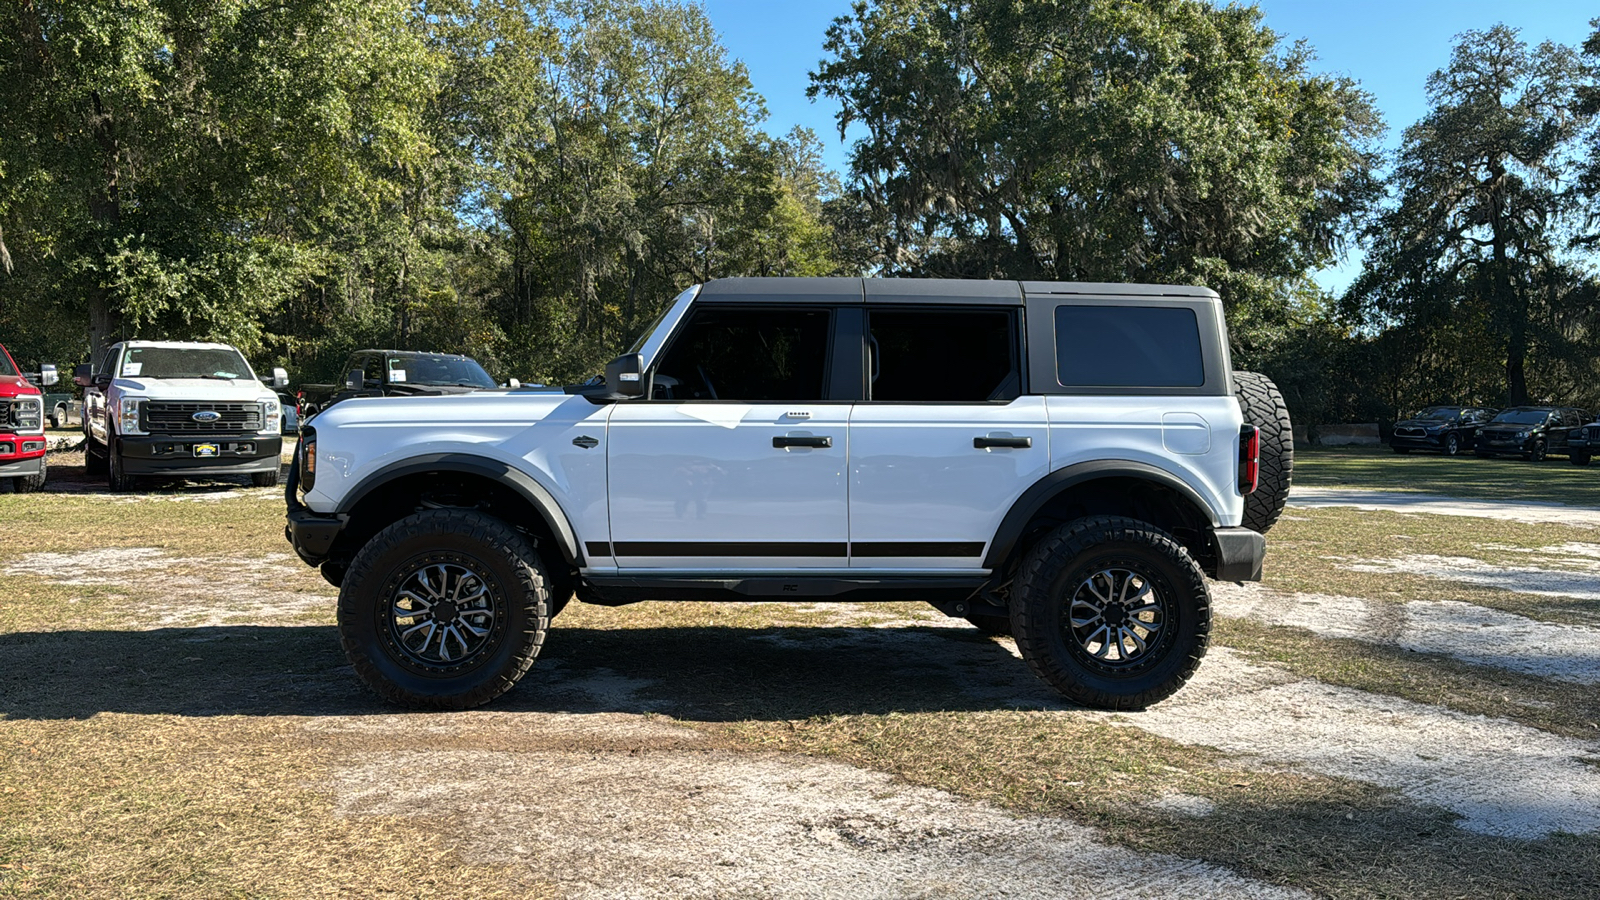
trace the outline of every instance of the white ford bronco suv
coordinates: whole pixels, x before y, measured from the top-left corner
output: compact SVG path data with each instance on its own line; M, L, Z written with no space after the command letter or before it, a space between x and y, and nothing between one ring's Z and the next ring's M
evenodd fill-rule
M300 557L340 588L337 615L343 646L358 675L383 698L413 706L456 709L479 705L510 689L531 667L553 618L571 598L610 606L645 600L924 601L989 631L1010 633L1034 673L1073 701L1100 708L1139 709L1171 695L1194 673L1207 647L1211 607L1206 579L1259 580L1267 531L1284 506L1292 461L1288 414L1277 391L1263 376L1232 372L1220 300L1206 288L1110 284L846 278L716 280L683 292L629 352L608 365L604 384L436 397L345 400L305 426L287 487L287 536Z
M220 343L127 341L110 346L96 371L88 365L77 366L75 381L83 387L86 470L105 475L112 492L130 491L139 475L249 475L257 487L278 485L281 447L281 403L276 393L261 382L237 348ZM288 384L285 370L275 369L272 382L276 388Z

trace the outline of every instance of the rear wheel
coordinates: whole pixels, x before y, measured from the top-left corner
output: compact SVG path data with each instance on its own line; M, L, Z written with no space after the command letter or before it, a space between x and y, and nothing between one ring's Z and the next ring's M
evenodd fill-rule
M68 421L66 410L63 406L58 405L52 409L50 416L50 420L52 427L59 429L65 427Z
M342 580L338 608L338 624L345 653L361 679L383 699L411 706L438 709L465 709L478 706L508 691L531 666L543 643L548 626L549 588L544 566L534 549L520 533L499 519L473 510L435 509L410 515L379 532L357 554Z
M1254 492L1246 496L1242 525L1264 535L1278 519L1286 503L1292 479L1293 459L1293 437L1290 416L1282 396L1272 381L1259 373L1237 371L1233 373L1236 396L1246 424L1256 426L1260 433L1260 458L1258 486Z
M1011 598L1011 626L1021 654L1035 674L1069 699L1090 707L1125 710L1142 709L1171 695L1193 675L1206 651L1210 626L1210 598L1202 571L1183 546L1166 533L1147 523L1120 517L1093 517L1070 522L1041 539L1025 553Z

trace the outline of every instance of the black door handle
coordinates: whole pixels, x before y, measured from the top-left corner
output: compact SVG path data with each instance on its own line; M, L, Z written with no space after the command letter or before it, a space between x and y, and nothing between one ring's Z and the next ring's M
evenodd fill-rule
M973 444L976 449L1007 448L1026 449L1031 447L1031 437L997 436L981 436L973 438Z
M794 447L817 448L831 448L832 444L831 436L809 436L786 435L773 437L772 442L773 447L783 449Z

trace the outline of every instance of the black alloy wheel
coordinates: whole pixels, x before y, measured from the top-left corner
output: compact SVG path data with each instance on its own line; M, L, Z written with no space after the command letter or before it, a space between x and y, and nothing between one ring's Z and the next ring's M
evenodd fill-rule
M1456 456L1460 451L1460 445L1458 436L1453 431L1446 436L1443 447L1443 453L1447 456Z
M1529 451L1524 453L1524 459L1530 461L1537 462L1544 461L1546 454L1546 446L1545 439L1536 439Z
M337 621L345 654L365 684L386 700L408 706L436 709L465 709L479 706L506 692L528 671L541 648L548 628L550 591L545 566L528 540L504 521L471 509L432 509L413 514L385 528L360 549L341 579Z
M1021 654L1036 675L1072 701L1091 707L1122 710L1142 709L1171 695L1193 675L1206 651L1210 628L1210 598L1203 573L1185 548L1170 535L1148 523L1121 517L1090 517L1066 524L1034 544L1024 556L1011 598L1011 628Z

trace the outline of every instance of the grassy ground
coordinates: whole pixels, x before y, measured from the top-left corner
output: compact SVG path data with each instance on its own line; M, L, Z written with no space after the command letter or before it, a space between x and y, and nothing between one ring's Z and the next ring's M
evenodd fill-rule
M1482 459L1470 454L1453 457L1427 453L1396 454L1387 448L1352 448L1297 449L1295 459L1295 484L1310 487L1330 487L1425 492L1472 499L1528 500L1600 507L1600 465L1573 467L1565 457L1554 457L1535 464L1514 457Z
M390 750L458 747L527 754L557 747L595 753L652 753L657 739L552 730L551 722L620 715L690 727L708 748L744 754L795 753L845 761L1020 812L1059 815L1099 827L1115 843L1203 860L1325 897L1589 897L1600 895L1600 837L1559 835L1534 842L1496 838L1457 829L1451 814L1363 782L1311 775L1157 737L1136 728L1137 719L1063 708L1000 643L910 604L859 607L645 603L617 610L574 603L555 625L544 655L522 686L486 711L444 716L400 714L366 696L343 661L332 619L333 591L309 569L283 558L281 500L268 491L202 486L129 499L93 493L0 496L0 766L0 897L136 897L551 896L558 889L464 850L470 819L382 816L342 811L331 784L337 771ZM1517 550L1596 540L1586 529L1329 509L1293 511L1272 535L1268 587L1357 595L1378 602L1452 598L1557 622L1600 622L1597 604L1494 589L1434 577L1351 572L1348 560L1433 553L1499 563L1527 561ZM1557 734L1593 739L1600 713L1593 689L1303 632L1221 620L1216 643L1310 679L1519 722ZM1174 815L1149 803L1179 793L1216 804L1209 818ZM504 785L506 799L536 803L538 783ZM1465 467L1500 465L1472 459L1435 461ZM429 772L395 772L395 779L428 779Z

